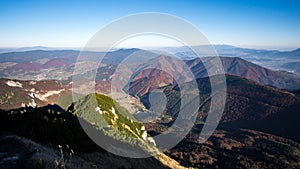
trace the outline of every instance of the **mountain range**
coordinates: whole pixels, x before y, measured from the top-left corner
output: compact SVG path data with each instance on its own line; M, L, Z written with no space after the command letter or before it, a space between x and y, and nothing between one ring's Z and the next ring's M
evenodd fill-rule
M0 53L0 144L0 168L43 168L144 168L286 168L300 168L300 138L297 133L300 129L298 121L300 109L300 77L297 73L299 50L289 51L276 51L247 49L224 45L214 46L220 56L220 62L224 68L226 83L226 103L219 125L210 138L203 143L199 143L199 136L207 119L212 99L211 79L215 79L216 85L223 83L220 73L208 76L208 72L214 72L214 60L216 56L208 56L196 57L189 53L187 47L162 49L174 53L169 55L165 52L151 51L140 49L119 49L106 53L85 51L77 58L80 52L73 50L41 50ZM187 92L199 95L200 100L195 123L184 139L171 149L163 152L163 146L155 137L173 126L180 110L182 91L181 84ZM122 145L124 149L145 153L160 152L152 157L141 159L119 157L96 145L95 140L107 147ZM73 100L74 91L84 91L90 86L95 87L95 93L77 93L79 99ZM154 92L159 92L165 96L151 100ZM93 73L95 73L94 83L85 83ZM84 131L87 127L91 133L97 133L95 138ZM99 56L103 56L102 62L98 67ZM199 50L204 50L207 46L198 46ZM150 120L139 121L148 116ZM112 87L117 88L112 95ZM269 69L276 65L276 70ZM78 74L74 74L75 66ZM160 109L162 114L156 114Z
M285 64L292 63L299 61L299 54L300 48L288 51L271 50L257 49L244 48L228 45L214 45L210 46L204 45L201 46L193 46L194 49L200 53L200 56L211 56L211 52L206 53L213 47L219 56L230 57L238 57L262 66L275 70L281 70L290 71L295 73L299 72L294 71L292 67L288 67L284 66ZM182 59L193 59L197 57L194 52L193 53L189 47L184 46L182 47L175 47L161 48L161 50L164 50L177 56Z

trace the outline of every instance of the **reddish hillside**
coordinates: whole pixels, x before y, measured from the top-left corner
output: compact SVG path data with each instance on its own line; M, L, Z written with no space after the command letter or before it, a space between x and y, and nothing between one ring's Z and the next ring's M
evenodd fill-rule
M19 63L14 66L14 68L18 69L22 69L26 71L39 71L41 67L41 64L34 62L22 62L24 63Z
M61 58L58 58L50 60L43 65L43 68L49 68L53 67L57 68L58 67L62 67L66 66L70 64L67 60Z

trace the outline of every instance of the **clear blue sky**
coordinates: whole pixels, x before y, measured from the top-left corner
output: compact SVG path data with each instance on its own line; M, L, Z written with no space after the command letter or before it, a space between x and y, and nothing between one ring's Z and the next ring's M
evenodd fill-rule
M227 44L244 47L263 48L296 48L300 47L300 1L296 0L292 1L288 0L235 0L223 1L219 0L178 1L164 0L160 1L156 0L142 1L144 0L128 1L78 1L54 0L50 1L42 0L2 0L0 3L0 47L18 47L39 46L62 47L82 47L89 39L93 35L104 26L114 20L127 15L140 12L160 12L172 14L185 19L197 26L207 37L213 44Z

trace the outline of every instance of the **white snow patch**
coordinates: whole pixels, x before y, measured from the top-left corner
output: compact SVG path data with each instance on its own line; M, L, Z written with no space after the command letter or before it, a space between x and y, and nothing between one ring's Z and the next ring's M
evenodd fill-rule
M35 98L35 94L34 93L30 93L29 95L31 98Z
M31 85L35 85L37 83L34 81L30 81L29 84Z
M34 100L35 99L31 99L32 101L30 104L29 102L29 106L34 107L38 106L37 105Z
M149 142L154 144L156 147L156 143L155 140L151 137L149 137L147 138Z
M7 81L6 85L7 84L9 86L14 87L18 87L22 88L22 84L19 82L11 81Z
M147 138L147 131L143 131L142 136L143 140L146 140Z
M112 108L112 112L111 110L112 114L114 114L114 116L118 116L117 115L115 112L115 110L113 106Z
M95 110L95 111L100 113L102 116L103 113L100 107L96 107Z
M49 91L43 94L41 94L35 93L35 97L39 99L39 100L46 101L48 100L48 96L49 98L50 96L59 94L63 91L65 90L63 89L59 90Z
M27 104L23 103L22 102L21 107L26 107L26 105L33 107L36 107L37 105L34 100L35 99L31 99L31 100L32 101Z

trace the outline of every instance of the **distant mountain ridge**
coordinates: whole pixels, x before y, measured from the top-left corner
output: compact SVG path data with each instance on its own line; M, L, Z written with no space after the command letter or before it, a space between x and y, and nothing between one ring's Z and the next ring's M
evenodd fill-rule
M257 49L245 48L237 47L229 45L203 45L201 46L192 46L200 55L200 57L205 56L215 56L215 55L227 57L239 57L248 61L252 62L261 66L269 68L274 70L278 70L293 71L294 69L282 66L285 64L297 61L300 61L300 56L299 49L280 51L282 50L273 50ZM195 53L190 50L186 45L182 47L172 47L163 49L172 53L178 57L184 60L191 59L198 57ZM215 54L210 51L214 48L217 54ZM294 72L297 73L299 72Z
M143 69L139 72L133 75L131 79L130 86L132 86L129 90L138 91L149 92L149 90L155 88L155 86L160 86L173 83L174 79L181 79L181 82L188 82L193 79L208 77L208 71L203 63L209 63L214 57L198 58L184 61L190 70L194 77L190 76L186 73L183 73L182 65L183 63L172 57L160 56L141 66ZM225 73L231 75L243 77L257 82L263 85L273 86L284 89L300 89L300 76L292 73L281 71L274 71L260 66L247 61L240 58L234 57L220 57L221 63L223 64ZM207 68L213 71L215 67L213 66ZM138 78L146 78L147 80L144 79L141 86L141 80ZM150 79L157 81L154 84ZM169 72L162 71L164 69L169 70ZM172 80L171 71L173 76L175 75ZM147 88L149 89L142 89Z
M0 77L32 79L67 79L71 76L75 66L76 59L80 52L75 50L32 50L34 51L0 53ZM216 48L220 57L227 57L235 59L238 57L264 67L269 67L275 70L285 70L293 72L297 74L299 72L296 65L300 62L299 49L290 51L261 50L238 48L233 46L223 45L217 45ZM155 55L159 57L159 53L154 54L153 52L134 48L130 49L121 49L109 52L102 61L102 65L116 65L122 62L127 57L137 52L139 56L134 60L129 60L134 64L146 58L153 58ZM88 64L96 64L99 56L103 55L103 52L90 52L86 51L78 62L77 66L82 66L82 70L88 70ZM193 53L186 51L188 47L171 48L170 50L184 52L186 56L179 57L184 60L192 60L196 59ZM279 82L275 82L271 80L270 84L282 88L286 87ZM289 73L284 73L284 76L290 77ZM199 51L206 46L200 46ZM204 53L203 56L209 56ZM294 88L288 86L285 88ZM261 78L259 82L263 81ZM264 84L266 84L265 80Z
M300 87L300 75L296 75L288 72L280 71L274 71L260 66L252 63L240 58L236 57L220 57L222 63L224 67L224 71L228 74L244 77L255 81L261 84L265 85L269 85L284 89L299 89ZM195 59L193 60L187 61L188 66L189 65L196 65L191 68L192 69L197 70L195 74L196 78L200 78L203 77L202 75L205 70L205 68L201 62L201 59Z

